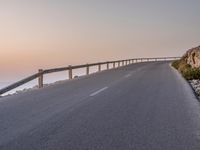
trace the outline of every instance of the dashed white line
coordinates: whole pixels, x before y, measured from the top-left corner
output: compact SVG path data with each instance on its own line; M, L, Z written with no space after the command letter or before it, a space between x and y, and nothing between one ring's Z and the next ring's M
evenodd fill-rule
M132 74L128 74L123 77L127 78L131 76L131 75Z
M92 97L106 90L107 89L109 88L107 87L105 87L89 95Z

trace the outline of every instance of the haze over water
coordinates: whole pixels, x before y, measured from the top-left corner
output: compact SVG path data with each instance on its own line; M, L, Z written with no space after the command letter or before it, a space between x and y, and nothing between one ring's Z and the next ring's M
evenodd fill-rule
M115 0L31 0L0 0L0 59L0 88L6 85L36 72L40 68L50 68L66 66L70 64L78 64L102 61L141 57L172 56L181 56L187 49L200 45L200 20L199 16L200 12L199 8L200 4L199 0ZM54 80L52 77L48 80ZM64 78L64 74L60 76Z

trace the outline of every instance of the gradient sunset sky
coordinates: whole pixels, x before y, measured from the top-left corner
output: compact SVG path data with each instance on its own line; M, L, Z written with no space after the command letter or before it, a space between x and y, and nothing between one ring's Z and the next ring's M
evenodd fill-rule
M36 72L38 68L49 68L62 66L66 66L70 64L78 64L94 62L129 58L140 57L171 56L180 56L188 49L200 45L200 0L0 0L0 81L8 81L22 77L30 74Z

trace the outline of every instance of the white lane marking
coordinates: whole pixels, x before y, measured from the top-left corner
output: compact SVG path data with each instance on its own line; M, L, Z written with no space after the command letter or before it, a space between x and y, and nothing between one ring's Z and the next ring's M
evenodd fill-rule
M109 88L107 87L105 87L89 95L91 96L91 97L96 95L106 90L107 89Z
M123 77L127 78L131 76L131 75L132 74L128 74Z

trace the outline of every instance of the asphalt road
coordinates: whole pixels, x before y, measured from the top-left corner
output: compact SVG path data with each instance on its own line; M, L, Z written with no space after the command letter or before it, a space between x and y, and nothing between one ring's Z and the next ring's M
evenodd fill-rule
M150 63L139 63L87 76L42 89L3 98L0 99L0 150L200 150L200 106L190 87L184 79L174 70L169 66L169 62L152 62Z

